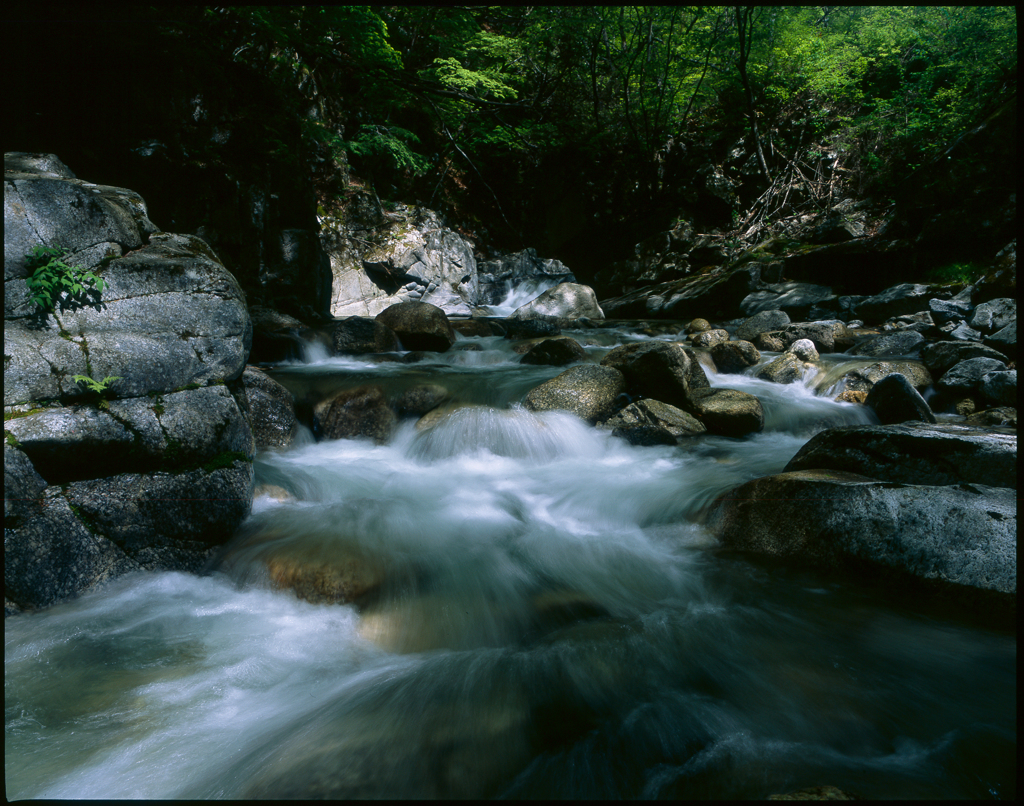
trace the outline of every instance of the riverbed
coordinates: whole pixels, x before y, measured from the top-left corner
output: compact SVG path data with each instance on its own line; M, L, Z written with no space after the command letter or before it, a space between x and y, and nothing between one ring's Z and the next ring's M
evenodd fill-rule
M702 524L707 505L746 480L780 471L806 441L823 428L873 421L866 407L832 401L837 389L813 378L783 386L742 375L709 373L710 384L755 393L765 409L765 431L739 439L704 435L675 446L636 446L563 412L532 413L519 406L528 391L562 369L523 365L507 340L496 337L460 337L451 351L408 364L401 358L331 357L312 343L303 358L268 368L301 402L367 383L378 383L392 399L419 383L439 384L460 407L428 429L404 419L387 445L367 439L317 440L306 430L288 450L260 452L255 461L257 484L279 492L257 496L251 517L200 577L171 572L133 575L43 612L7 619L5 633L5 769L8 798L756 798L827 784L867 798L1014 798L1016 793L1016 635L984 627L867 580L847 580L723 552ZM311 602L273 584L267 562L281 559L321 567L351 567L374 580L373 594L356 605ZM678 335L626 325L572 332L595 362L618 343ZM831 367L851 357L824 356Z

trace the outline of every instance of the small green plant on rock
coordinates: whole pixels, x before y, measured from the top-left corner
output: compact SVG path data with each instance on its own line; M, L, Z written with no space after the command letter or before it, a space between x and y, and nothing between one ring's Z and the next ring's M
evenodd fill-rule
M45 311L51 312L63 294L73 299L92 289L102 293L105 284L102 278L80 267L66 264L61 258L69 252L61 246L48 247L39 245L32 249L26 257L26 264L30 272L25 281L33 301Z
M109 384L113 381L121 379L121 376L107 376L101 381L97 381L86 375L76 375L72 377L74 381L81 384L84 383L89 391L101 396L109 391Z

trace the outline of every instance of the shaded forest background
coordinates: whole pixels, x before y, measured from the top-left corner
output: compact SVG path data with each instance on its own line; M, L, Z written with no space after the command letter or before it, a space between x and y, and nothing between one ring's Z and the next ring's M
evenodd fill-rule
M152 217L168 230L209 235L235 272L252 256L240 233L248 226L315 227L316 218L344 220L369 200L383 212L401 201L438 209L483 252L531 247L570 266L582 282L600 285L650 236L682 227L711 236L726 251L788 234L791 223L828 213L840 199L865 200L880 218L902 203L906 216L923 220L971 194L979 220L957 216L964 233L940 249L949 260L1004 246L1015 222L982 225L1016 188L1016 13L1014 7L686 6L619 7L443 6L320 7L54 6L8 7L5 150L54 152L82 178L133 188L149 201ZM994 120L999 122L979 145L957 151L957 143Z

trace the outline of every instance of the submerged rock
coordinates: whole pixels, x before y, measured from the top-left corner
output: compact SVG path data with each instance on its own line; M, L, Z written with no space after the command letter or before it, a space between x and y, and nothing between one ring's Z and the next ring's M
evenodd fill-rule
M371 437L379 444L389 441L397 423L396 415L390 407L380 386L373 384L343 391L315 405L313 413L315 431L324 439Z

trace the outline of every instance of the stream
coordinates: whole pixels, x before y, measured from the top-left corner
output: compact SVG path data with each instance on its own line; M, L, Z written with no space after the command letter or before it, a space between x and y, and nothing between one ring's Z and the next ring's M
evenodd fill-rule
M835 388L817 388L813 378L785 386L738 375L708 373L711 384L755 393L765 406L765 430L741 439L702 435L677 446L634 446L563 412L530 413L518 405L530 390L563 368L521 365L508 340L460 336L452 350L415 363L332 357L310 344L304 359L267 369L301 401L372 381L393 398L419 383L439 384L465 406L427 429L406 418L386 446L364 438L318 441L306 430L290 449L257 454L255 481L289 493L257 496L249 519L202 576L168 572L125 576L94 592L38 613L7 619L5 634L5 772L8 798L758 798L829 784L866 798L1014 798L1016 793L1016 635L987 629L897 591L721 552L702 525L702 512L717 496L752 478L778 472L811 436L826 427L871 422L864 406L833 402ZM358 606L309 602L271 584L271 563L345 570L372 591ZM572 332L596 362L616 344L651 338L675 339L622 325ZM850 356L823 356L833 366Z

